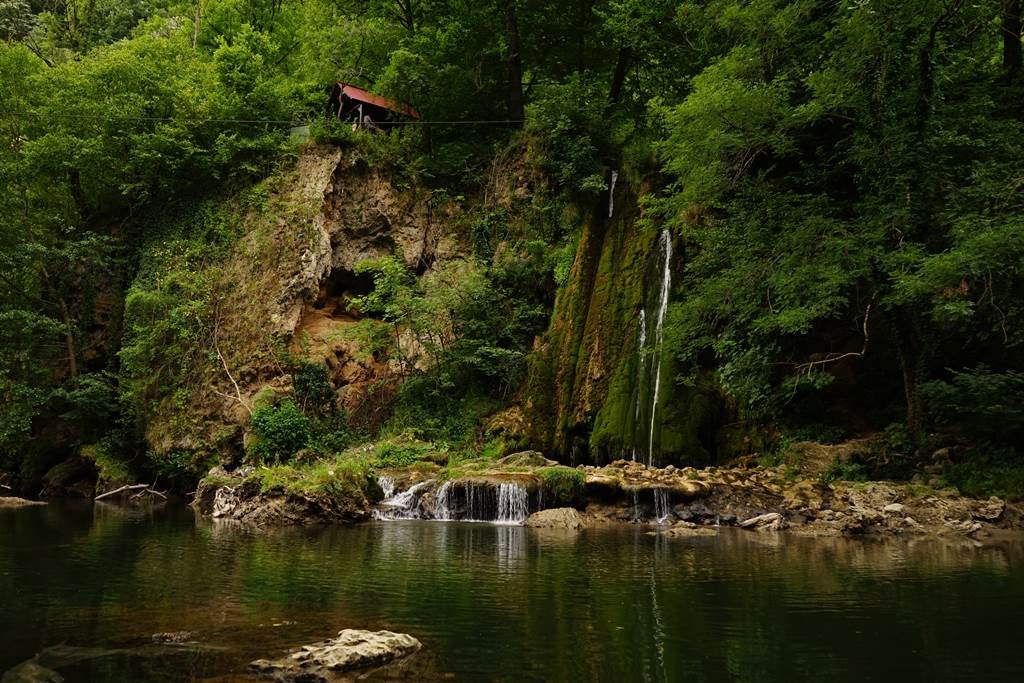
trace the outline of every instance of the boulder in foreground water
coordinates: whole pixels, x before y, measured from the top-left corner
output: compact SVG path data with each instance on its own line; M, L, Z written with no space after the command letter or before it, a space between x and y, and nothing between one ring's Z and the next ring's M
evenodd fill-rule
M283 658L274 660L258 660L251 663L250 668L254 671L284 681L307 682L336 680L337 675L353 670L380 666L415 653L421 648L421 643L413 636L387 631L371 631L347 629L339 632L337 638L307 645Z
M553 508L539 511L532 514L528 517L525 523L526 527L539 528L576 529L584 527L584 522L582 517L578 511L572 508Z

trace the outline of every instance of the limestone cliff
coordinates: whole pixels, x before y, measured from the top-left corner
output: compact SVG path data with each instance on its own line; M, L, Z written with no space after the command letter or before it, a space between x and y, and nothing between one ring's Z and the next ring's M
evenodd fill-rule
M400 187L393 169L372 167L355 152L325 145L305 147L295 162L261 184L267 200L244 211L242 232L218 272L206 365L187 384L187 411L177 411L168 403L145 425L147 442L158 452L216 450L229 460L240 454L243 428L259 392L290 393L292 380L281 358L288 354L326 362L342 408L370 423L378 420L373 411L385 403L381 395L394 390L397 369L359 349L346 332L362 315L348 305L351 297L369 292L373 281L353 273L354 265L367 258L399 254L417 274L465 252L449 223L457 209L450 203L437 208L429 189L407 182Z

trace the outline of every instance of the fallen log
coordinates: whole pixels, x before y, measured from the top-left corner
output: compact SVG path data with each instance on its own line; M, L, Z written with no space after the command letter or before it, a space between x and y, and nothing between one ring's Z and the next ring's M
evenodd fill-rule
M146 484L134 484L132 485L125 485L119 488L102 494L95 497L94 501L103 499L126 491L133 491L141 489L148 489L150 485Z

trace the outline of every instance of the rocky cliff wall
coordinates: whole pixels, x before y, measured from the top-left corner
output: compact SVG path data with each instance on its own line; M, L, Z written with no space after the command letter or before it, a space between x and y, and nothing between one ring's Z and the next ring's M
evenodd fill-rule
M700 382L691 389L677 383L670 348L641 347L641 310L651 307L652 296L660 281L662 267L657 247L660 231L639 206L638 196L649 189L619 183L612 203L605 196L591 208L582 230L569 278L558 294L549 331L538 345L524 402L535 445L569 463L605 463L620 458L647 460L650 449L654 464L704 464L714 459L722 404L712 382ZM649 418L653 391L640 366L654 354L661 354L661 378L653 427ZM670 259L669 268L677 272L681 258Z

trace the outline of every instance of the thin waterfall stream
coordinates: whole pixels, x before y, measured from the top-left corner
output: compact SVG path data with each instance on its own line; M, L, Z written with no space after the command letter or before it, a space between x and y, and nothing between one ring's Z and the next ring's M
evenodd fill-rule
M636 403L634 411L634 438L633 459L636 460L637 437L644 436L646 443L647 466L654 466L654 442L661 383L663 328L667 312L671 285L671 268L672 250L671 233L663 228L658 237L656 247L660 265L652 315L648 316L646 303L641 307L638 320L638 350L640 357L637 373ZM645 433L637 434L636 429L640 424L642 415L646 415ZM649 389L647 405L643 405L645 384ZM642 413L645 406L648 413Z
M659 244L664 256L658 301L658 308L655 320L653 350L654 354L653 367L653 388L651 400L650 423L648 434L648 465L653 466L654 448L654 430L658 404L660 386L661 356L663 336L663 325L668 305L669 292L671 285L671 272L670 268L672 252L671 237L668 229L663 229L659 237Z
M614 194L618 176L618 171L614 169L611 173L610 187L609 192L608 218L612 218L614 213Z

